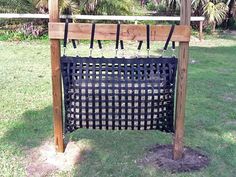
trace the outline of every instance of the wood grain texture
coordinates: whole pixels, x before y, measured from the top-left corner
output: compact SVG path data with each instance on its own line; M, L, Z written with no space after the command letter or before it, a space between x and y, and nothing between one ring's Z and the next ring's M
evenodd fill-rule
M180 42L179 51L178 75L177 80L177 84L176 105L176 113L175 111L176 117L176 129L173 141L174 141L173 150L173 156L174 160L177 160L182 158L183 157L184 137L184 130L185 110L186 95L187 83L187 74L189 55L189 42ZM191 1L187 0L182 0L181 3L181 25L190 25L191 5Z
M63 126L62 105L62 91L61 84L60 63L60 40L55 39L51 39L50 41L51 53L51 58L52 78L52 84L53 104L53 110L54 130L54 138L56 150L58 152L64 152L64 147L63 130ZM49 17L50 22L58 22L59 20L59 13L58 0L51 0L49 1L49 5L50 19Z
M135 41L146 40L146 25L124 24L121 25L120 39L123 40ZM91 39L91 32L92 24L86 23L69 23L68 38L71 39ZM95 37L96 40L116 40L116 28L117 28L116 24L96 24L96 28ZM150 29L151 29L151 35L150 39L153 41L166 41L171 27L170 25L152 25ZM187 25L177 25L172 36L171 40L178 42L189 42L190 38L191 27ZM65 23L49 23L49 39L64 39L64 31Z

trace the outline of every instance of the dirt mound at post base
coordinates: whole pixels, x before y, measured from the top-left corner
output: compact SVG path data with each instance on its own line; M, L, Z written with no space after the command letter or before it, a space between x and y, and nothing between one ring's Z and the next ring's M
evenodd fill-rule
M173 173L197 171L205 167L209 164L209 158L205 155L200 152L199 152L188 147L184 147L184 156L182 159L178 160L173 160L173 154L172 156L173 146L171 145L156 145L149 149L148 148L148 152L145 156L145 157L138 161L139 165L143 167L151 165L152 166L158 169L169 171Z

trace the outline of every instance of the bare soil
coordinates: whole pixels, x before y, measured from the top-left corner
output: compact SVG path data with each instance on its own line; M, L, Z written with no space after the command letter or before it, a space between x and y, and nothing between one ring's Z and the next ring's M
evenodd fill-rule
M30 176L38 177L49 176L55 173L55 172L66 171L70 171L83 160L83 154L88 151L91 151L90 147L87 146L83 144L73 142L69 142L64 153L58 153L55 151L55 147L53 143L53 141L47 141L40 146L29 150L26 153L27 155L25 164L26 168L27 176L32 177Z
M196 150L190 149L192 148L186 147L184 149L184 156L182 159L178 160L173 160L172 157L172 152L173 146L171 145L156 145L148 149L148 151L144 158L140 159L138 162L141 167L150 166L150 165L156 168L157 169L159 169L172 172L172 173L185 172L197 171L200 170L208 165L210 160L207 156Z

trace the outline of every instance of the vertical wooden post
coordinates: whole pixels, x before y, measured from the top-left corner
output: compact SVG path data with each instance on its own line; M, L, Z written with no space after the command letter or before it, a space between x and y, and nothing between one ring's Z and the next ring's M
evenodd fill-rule
M202 41L203 37L203 21L200 21L199 24L199 40Z
M52 84L53 104L53 110L54 130L54 140L57 153L58 152L64 152L64 147L63 130L63 126L62 105L62 91L61 84L60 63L60 40L51 39L50 41L51 51L51 58L52 78ZM50 13L49 21L52 22L59 22L59 7L58 0L49 0L49 15Z
M189 42L180 42L179 49L179 53L178 72L178 76L177 81L178 81L177 85L176 104L176 129L173 141L174 141L173 150L173 159L176 160L181 159L183 156L184 135L184 129L185 109L186 94L187 78L187 71L189 55ZM181 0L181 19L180 23L183 25L190 25L191 7L191 1L189 0Z

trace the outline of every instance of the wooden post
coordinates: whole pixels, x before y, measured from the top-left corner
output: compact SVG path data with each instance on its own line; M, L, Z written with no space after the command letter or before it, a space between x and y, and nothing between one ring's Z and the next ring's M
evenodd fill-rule
M62 91L61 84L60 63L60 40L56 39L52 39L50 40L51 52L51 58L52 78L52 84L53 104L53 110L54 130L54 140L57 153L58 152L64 152L64 147L63 130L63 126L62 105ZM49 20L51 22L59 22L59 7L58 0L49 0L49 15L50 13Z
M200 21L199 24L199 40L202 41L203 37L203 21Z
M177 84L176 107L176 129L173 141L174 141L173 150L173 159L176 160L181 159L183 156L184 133L184 129L185 109L186 94L187 78L187 71L189 55L189 42L180 42L179 51L178 73ZM191 1L189 0L181 0L181 19L180 24L185 25L190 25L191 7Z

